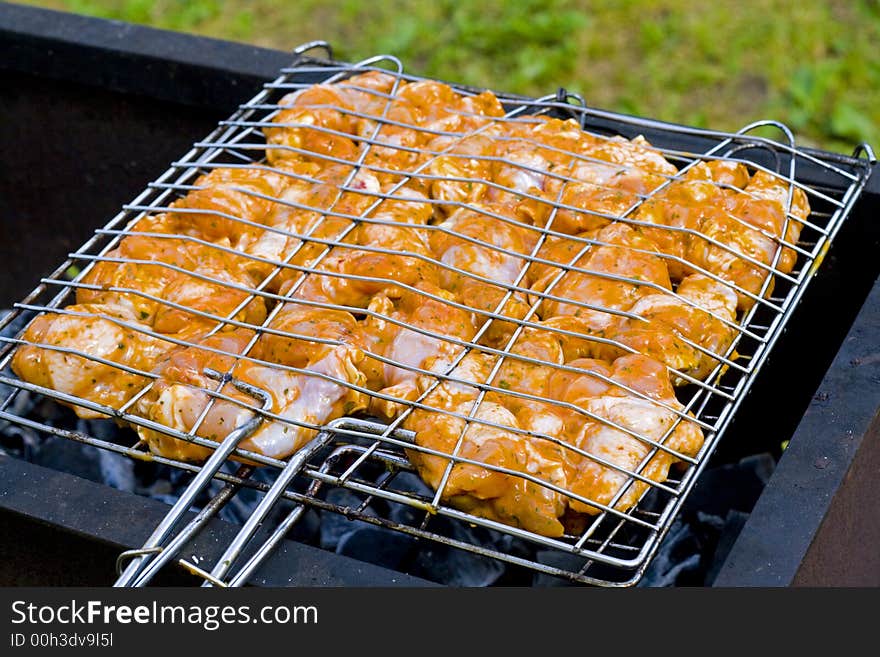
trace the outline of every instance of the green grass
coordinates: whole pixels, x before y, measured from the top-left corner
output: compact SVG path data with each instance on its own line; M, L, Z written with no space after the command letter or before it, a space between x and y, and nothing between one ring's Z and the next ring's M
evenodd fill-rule
M802 142L848 153L861 140L880 148L880 1L863 0L816 3L785 0L696 0L594 2L570 0L471 1L465 0L394 0L382 3L353 0L39 0L31 4L286 49L315 38L331 41L341 59L356 60L382 52L398 56L410 72L535 96L554 92L559 85L583 94L590 105L705 127L732 130L757 119L770 118L788 123Z

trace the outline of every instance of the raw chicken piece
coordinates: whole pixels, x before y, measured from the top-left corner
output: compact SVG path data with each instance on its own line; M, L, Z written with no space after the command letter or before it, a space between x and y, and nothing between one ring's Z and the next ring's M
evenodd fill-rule
M527 141L550 146L539 151L548 162L546 170L556 175L546 177L538 187L542 196L549 201L582 209L587 212L577 212L563 207L558 211L552 226L554 230L571 234L600 229L622 215L637 203L639 198L659 186L666 179L660 174L674 173L675 169L652 149L643 139L630 142L596 137L583 132L574 120L549 119L535 125L525 136Z
M244 257L215 247L176 237L160 237L141 235L129 235L117 247L106 254L106 258L123 259L127 262L99 261L84 277L82 283L99 286L103 289L77 288L77 302L89 304L103 303L127 307L132 316L161 333L203 333L216 326L218 320L233 315L232 319L258 325L266 318L266 308L262 297L251 295L253 280L248 272L249 261ZM141 219L133 229L142 232L166 232L168 214ZM171 302L212 316L206 317L169 305ZM123 288L133 291L113 291L110 287Z
M221 373L229 372L242 352L253 339L254 332L245 329L223 332L194 342L192 346L174 349L156 365L153 371L158 377L149 391L136 404L138 415L185 434L192 434L197 420L204 412L212 398L207 392L217 390L221 383L205 375L205 369L210 368ZM261 407L261 401L241 392L228 382L218 391L232 400L215 398L203 421L195 432L198 436L220 442L232 431L252 419L253 409ZM135 426L139 436L154 453L172 459L186 461L202 461L210 455L210 449L145 426Z
M526 139L513 139L496 145L496 154L505 161L495 163L495 182L511 190L517 194L529 193L535 195L541 195L547 186L549 179L546 173L556 167L564 170L564 165L558 165L550 158L556 155L541 149Z
M588 374L580 376L562 370L555 373L550 383L550 390L554 397L574 404L604 419L614 423L648 440L659 442L683 456L694 457L703 444L703 433L696 425L655 402L660 402L675 409L684 408L676 398L665 367L652 359L639 355L626 355L611 363L587 359L573 361L570 365L602 374L648 397L644 399L620 387L608 385L603 381ZM604 422L572 415L573 422L566 428L566 435L575 446L624 470L623 472L571 451L566 458L568 490L599 504L610 505L616 494L624 491L613 507L624 512L635 504L650 484L635 480L630 483L630 476L651 453L651 445ZM679 460L674 454L658 450L639 473L643 476L657 482L664 481L672 464ZM598 513L599 508L571 498L568 505L575 512L593 514Z
M389 96L394 90L395 76L378 71L370 71L353 76L334 84L335 88L343 94L346 101L353 110L367 117L352 116L350 129L356 136L367 137L373 134L377 123L376 119L381 117L390 100Z
M144 372L149 372L159 357L173 347L172 343L151 337L143 332L150 328L134 320L128 307L106 304L79 304L66 307L67 312L88 313L88 317L57 313L44 313L30 323L22 339L31 343L50 345L83 353L86 357L30 345L22 345L16 351L11 364L13 371L26 381L96 403L118 409L149 382L149 378L120 369L116 364ZM77 415L85 419L106 417L99 412L71 404ZM107 360L110 364L99 362L96 358ZM121 321L133 327L122 326Z
M651 294L641 297L628 311L649 321L643 321L622 317L606 332L606 336L691 377L701 380L706 378L719 362L713 355L723 356L736 334L735 325L737 298L735 293L726 285L698 273L685 278L678 286L677 296L670 294ZM611 359L627 353L618 347L604 346L597 351L602 357ZM680 386L689 383L687 379L673 377L673 383ZM733 326L727 325L706 311L731 322ZM701 346L705 351L696 348L693 344ZM693 343L689 345L683 338Z
M273 399L273 412L288 421L267 420L253 433L244 446L267 456L282 459L296 452L317 434L317 429L340 417L350 415L367 408L368 396L355 388L363 387L366 378L357 366L363 358L363 352L348 346L327 349L321 357L308 363L303 374L249 362L243 363L237 371L238 378L269 392Z
M473 315L444 301L455 299L452 295L439 288L421 285L421 291L432 294L440 300L419 293L407 292L394 301L383 295L377 296L369 308L381 316L401 322L412 328L405 328L397 323L372 316L364 323L372 344L368 350L389 360L395 364L383 363L368 357L366 363L374 363L375 371L368 375L381 394L405 401L415 400L420 391L420 380L426 376L407 368L418 368L432 372L447 372L465 347L450 341L447 337L466 343L471 341L476 332ZM403 404L377 397L372 400L371 411L383 417L393 418L403 410Z
M274 201L289 184L289 178L279 173L259 168L235 168L219 167L200 177L193 183L196 188L171 204L170 218L174 222L167 231L200 238L208 241L219 242L238 248L251 241L262 232L260 228L249 224L262 224L275 206Z
M317 433L310 425L320 427L337 418L366 408L369 398L360 389L366 385L366 377L359 367L364 359L363 346L368 343L362 327L348 312L319 309L292 302L284 307L268 325L270 329L287 333L290 337L263 333L254 350L254 356L261 360L306 370L295 372L253 362L242 362L236 369L235 376L270 393L274 399L273 412L295 423L289 424L278 421L264 422L247 441L257 452L277 458L283 458L295 452ZM323 340L313 342L309 337ZM331 344L325 341L334 341L340 344Z
M461 204L478 202L486 195L488 187L486 183L493 179L492 172L494 164L491 158L495 155L496 142L488 135L478 134L459 139L448 137L437 137L429 143L429 150L447 153L431 159L424 173L432 179L426 179L426 184L431 198L448 203L458 204L453 206L437 205L437 213L442 218L454 212Z
M334 85L321 84L308 87L283 97L278 103L283 107L273 119L274 126L263 129L267 144L266 151L269 162L275 165L288 161L314 161L322 164L332 162L331 158L355 161L359 151L354 139L357 128L355 118L351 113L354 109L344 90Z
M262 237L247 250L255 255L288 265L272 278L268 286L269 291L278 291L286 282L299 280L303 275L302 268L313 266L335 242L353 243L356 237L354 222L380 201L378 195L381 190L378 178L366 170L359 170L347 186L347 192L339 189L348 180L351 170L346 167L332 167L321 171L316 175L322 182L310 188L290 187L282 199L291 205L281 205L267 220L267 224L284 232L265 231ZM263 276L269 275L273 265L258 262L255 266Z
M392 75L376 71L370 71L333 84L315 85L287 95L278 102L283 108L272 120L278 124L292 124L267 127L264 131L268 144L267 157L272 165L281 166L290 162L312 161L324 166L341 159L353 162L359 155L359 148L367 146L359 141L370 136L375 132L377 121L389 105L388 119L396 119L388 96L393 90L395 79Z
M366 164L394 171L412 171L436 157L434 148L429 145L440 134L456 139L487 126L491 118L503 116L504 111L496 97L490 91L473 96L463 96L456 93L447 85L433 81L420 81L412 83L402 83L388 110L388 122L382 126L366 158ZM379 174L385 184L399 182L401 177L389 172ZM417 188L426 192L428 183L420 180ZM439 141L436 145L442 150L449 144Z
M315 272L308 275L294 296L313 301L365 309L378 294L399 298L405 288L397 284L413 288L421 285L436 286L440 275L428 246L426 230L421 227L427 218L425 205L416 201L389 199L382 203L372 217L361 222L351 234L352 247L337 246L315 266ZM375 250L358 249L356 245L368 246ZM364 278L347 278L343 276L356 276Z
M574 271L565 272L548 293L567 300L592 304L598 308L626 311L640 298L655 291L646 283L672 290L665 261L654 253L654 245L624 224L614 223L590 236L604 245L594 245L574 263L566 259L574 248L567 242L550 244L547 251L539 252L540 257L597 273L591 274ZM613 325L619 315L545 298L537 310L543 319L563 315L572 315L583 320L587 329L600 336ZM558 274L558 270L550 269L531 288L544 293ZM560 257L552 249L564 248L565 255ZM575 251L574 256L583 248L583 244ZM616 281L614 277L626 279Z
M265 333L251 350L250 358L305 370L299 372L238 357L253 338L253 332L242 330L212 336L192 346L174 352L155 370L160 378L148 395L139 401L138 410L150 419L183 432L192 432L196 420L207 408L211 397L207 392L219 385L203 373L206 367L225 373L231 372L236 379L257 387L269 394L272 400L270 412L286 420L267 418L240 444L241 448L276 458L284 458L295 452L316 434L316 428L336 418L356 412L366 406L367 396L356 389L364 384L365 376L356 368L364 354L356 345L356 323L349 314L329 311L315 311L290 303L269 326L278 330L295 332L305 337L283 337ZM234 429L249 420L260 402L225 383L222 393L238 401L215 400L196 434L220 442ZM203 460L209 450L149 429L139 428L139 433L154 452L185 460ZM309 337L344 341L337 345L312 341ZM226 352L221 355L207 348Z
M664 158L662 154L647 141L642 135L629 140L621 136L605 137L594 137L586 152L592 157L614 164L623 165L632 165L644 171L663 177L676 175L677 171L676 167Z
M724 162L709 162L694 166L683 180L675 182L645 203L635 217L659 227L641 227L641 232L654 242L661 251L684 261L670 264L670 275L676 280L701 268L738 287L738 310L748 310L755 302L751 295L757 295L770 275L766 294L771 294L774 283L771 267L780 247L778 240L783 237L789 244L797 241L802 225L798 219L805 220L809 214L809 206L803 190L795 189L792 196L791 214L795 217L786 222L785 206L789 187L780 179L761 170L753 175L741 192L736 187L746 179L745 167L736 167ZM774 269L785 274L792 270L797 254L790 248L783 248Z
M529 475L561 487L565 486L565 473L561 463L547 454L543 441L507 429L480 423L480 420L512 429L519 429L516 417L502 405L484 400L472 415L473 403L477 396L477 389L460 383L444 382L427 396L425 403L438 411L416 410L404 421L404 427L416 432L416 444L451 456L460 439L459 457ZM457 463L452 468L442 494L442 500L468 512L549 536L561 536L563 528L559 518L565 510L563 495L547 487L517 475L498 472L475 464ZM436 490L451 459L412 449L407 452L425 481ZM453 376L466 381L486 381L494 360L479 354L470 354L453 372ZM452 416L449 412L467 416L471 415L477 420L466 424L464 419Z
M558 404L554 404L549 396L548 385L556 366L564 364L564 353L559 335L547 330L526 327L509 350L512 354L542 361L537 363L506 356L492 384L498 388L544 398L551 401L543 401L496 392L489 393L486 399L503 405L514 414L520 427L534 433L552 436L563 436L566 417L571 411ZM556 458L561 460L564 455L561 448L546 440L545 450L556 451Z
M503 116L504 112L500 103L492 93L487 91L471 96L465 96L457 93L449 85L431 80L423 80L403 85L399 88L396 100L401 99L410 103L415 108L417 127L424 136L425 141L431 139L430 132L468 133L488 124L491 118Z
M502 284L514 285L529 261L515 254L528 255L535 245L537 233L526 226L502 220L474 210L460 209L439 225L447 231L432 233L430 245L435 257L449 267L440 270L440 284L477 311L496 312L509 291ZM522 319L528 310L527 301L523 292L512 292L501 311L504 315L516 319ZM503 343L514 327L513 323L494 320L486 335L486 343L494 345ZM527 288L531 279L528 272L518 283L518 287ZM458 236L460 235L489 244L478 244ZM479 280L467 274L473 274L492 281ZM490 207L486 209L500 214L501 209ZM480 314L480 323L489 318Z

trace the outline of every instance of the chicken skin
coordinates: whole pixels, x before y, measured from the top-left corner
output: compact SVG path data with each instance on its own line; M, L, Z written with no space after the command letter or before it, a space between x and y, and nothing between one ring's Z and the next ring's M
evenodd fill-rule
M657 245L659 250L675 257L670 263L670 274L675 281L700 270L716 275L733 286L738 295L738 310L749 310L767 280L767 294L772 292L774 281L772 272L790 272L794 264L796 252L780 243L794 244L798 239L802 224L810 212L805 193L797 187L792 190L791 218L785 212L789 187L780 179L760 170L749 178L744 165L731 166L729 162L708 162L693 167L682 180L674 182L642 205L635 217L639 220L659 227L644 226L639 230Z
M675 173L675 168L642 138L631 141L598 139L582 131L574 120L562 120L543 117L535 117L508 126L505 130L506 141L495 149L506 161L498 166L497 180L519 192L528 192L561 205L553 222L553 230L574 234L601 229L637 205L640 199L660 185L668 175Z
M263 224L274 206L274 200L287 187L289 180L285 175L260 168L239 168L217 167L194 181L195 189L173 203L169 219L174 220L174 225L168 227L168 231L201 238L213 242L221 242L240 249L245 244L253 240L261 231L260 227L251 224Z
M161 333L200 333L217 327L219 321L227 317L257 325L266 318L266 306L261 296L251 294L254 282L248 271L248 260L242 256L177 236L159 237L135 234L126 237L85 275L82 283L101 288L83 287L77 288L77 302L81 304L108 304L126 307L134 318ZM161 233L166 231L168 214L141 219L134 228L138 232Z
M717 356L723 356L736 334L735 322L737 299L736 294L727 286L703 275L694 274L685 278L678 286L675 294L651 294L641 297L628 310L643 319L620 317L606 333L606 337L631 348L697 380L704 380L718 363ZM604 345L596 351L603 357L611 359L626 353L618 347ZM672 382L678 385L688 383L687 379L675 377Z
M355 388L363 385L365 378L355 365L363 359L363 351L346 342L337 345L315 342L308 337L335 340L341 336L350 340L354 319L344 313L333 313L323 317L296 304L289 304L292 308L278 315L278 326L295 330L302 338L281 338L267 333L252 347L251 359L264 360L300 369L296 371L239 358L253 339L253 333L245 330L216 334L191 346L174 351L154 371L160 377L149 393L138 402L138 411L147 418L185 433L192 433L197 419L208 411L194 434L219 441L249 420L261 403L226 383L220 392L233 400L215 399L212 404L209 391L217 388L217 383L206 375L205 367L224 373L231 372L235 378L256 387L271 395L270 411L278 418L262 423L240 444L241 448L276 458L284 458L295 452L316 434L318 428L338 417L356 412L366 406L367 397ZM206 448L171 437L157 431L140 427L138 432L154 451L183 460L194 461L205 459L209 452Z
M596 420L572 416L574 420L566 429L566 435L571 444L607 463L573 452L567 454L566 462L568 490L591 501L624 511L634 506L650 484L631 477L629 473L638 472L649 480L660 482L666 480L670 466L682 457L694 457L703 444L703 434L698 426L658 403L680 410L684 407L676 400L667 370L659 363L640 354L622 356L612 363L587 359L573 361L570 365L601 374L630 389L621 388L585 374L579 376L563 371L556 372L548 385L553 396L578 406L600 418ZM594 514L599 512L599 507L571 498L568 505L575 512ZM649 441L661 443L671 452L658 450L651 456L652 446Z
M525 293L506 289L503 285L527 288L530 280L527 267L529 262L526 258L536 245L537 235L526 227L469 209L461 209L439 225L445 231L432 233L430 245L435 257L448 267L440 270L440 284L463 300L477 312L492 313L499 311L512 319L522 319L529 309ZM501 345L513 329L513 323L494 320L485 338L489 344ZM486 316L482 314L481 321L486 321Z
M376 297L369 308L376 314L364 322L370 343L368 352L384 357L384 361L367 357L367 364L373 366L368 376L383 396L390 396L393 400L377 397L372 400L371 411L380 416L390 419L399 414L406 406L400 402L416 400L421 390L420 381L427 375L419 374L414 368L429 372L446 373L461 355L476 333L473 314L449 303L455 297L440 288L422 285L421 290L424 294L408 292L393 300L383 295Z
M153 369L153 374L158 377L147 393L136 404L138 415L185 434L195 435L220 442L234 429L243 425L253 417L253 410L261 405L259 400L249 397L228 383L221 385L204 372L207 367L221 373L228 372L255 334L247 329L238 329L201 339L186 347L180 347L169 352ZM137 433L153 452L173 459L185 461L200 461L208 458L212 450L192 442L175 438L162 431L144 426L136 426ZM231 399L215 398L209 410L208 405L212 398L209 392L219 389L219 393ZM197 429L196 422L207 409L208 412Z
M149 382L149 378L121 367L148 373L156 361L175 345L145 334L150 329L133 318L128 307L105 304L78 304L66 307L68 312L79 314L46 313L33 320L22 337L28 343L19 347L11 363L13 371L23 380L118 410ZM88 419L104 417L103 413L71 404L77 416ZM40 344L50 345L56 349L34 346Z
M542 481L564 484L564 470L559 460L548 456L540 441L522 433L496 427L519 428L516 417L502 405L486 400L472 413L478 389L462 383L444 382L427 396L425 403L435 410L416 409L404 422L404 427L417 433L415 441L419 446L451 455L458 444L457 456L476 463L454 463L442 492L442 499L466 511L549 536L561 536L564 528L559 520L565 509L563 496L556 491L521 475L527 474ZM426 483L437 490L451 459L414 449L407 451ZM492 358L469 356L451 373L458 379L477 382L486 380L492 365ZM480 463L510 470L513 474L485 468ZM449 413L474 418L470 422Z
M592 245L584 255L576 258L585 245L568 241L549 244L547 249L539 253L539 257L592 272L568 271L559 276L559 270L551 268L532 285L532 290L550 294L571 301L590 304L593 308L546 298L542 301L539 312L543 319L564 315L572 315L582 320L588 331L601 336L613 325L618 315L600 309L626 311L640 298L655 291L648 283L671 291L671 285L665 261L655 253L654 244L624 224L614 223L595 233L594 239L602 244ZM560 279L551 290L550 285L556 277Z

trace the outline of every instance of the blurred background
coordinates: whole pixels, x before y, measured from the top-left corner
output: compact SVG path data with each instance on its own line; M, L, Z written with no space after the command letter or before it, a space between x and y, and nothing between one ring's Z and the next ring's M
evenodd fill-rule
M591 2L587 0L428 0L391 0L387 2L344 0L24 0L28 4L288 50L302 42L319 38L331 42L339 59L353 61L386 52L402 59L409 72L506 91L535 95L553 93L560 85L583 95L592 106L699 126L733 131L756 119L773 118L788 123L802 143L848 153L861 140L880 148L880 0L797 2L789 0L623 0L616 2Z

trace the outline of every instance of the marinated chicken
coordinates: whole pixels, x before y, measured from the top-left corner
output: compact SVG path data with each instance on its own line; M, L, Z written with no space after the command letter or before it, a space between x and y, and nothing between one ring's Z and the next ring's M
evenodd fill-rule
M151 451L176 460L202 461L211 453L204 441L223 441L237 428L254 425L239 447L274 458L287 458L335 418L361 413L399 423L416 435L407 456L443 502L482 517L553 538L579 531L591 514L631 510L654 482L664 482L676 463L699 455L704 433L676 396L676 387L713 378L737 357L733 347L745 312L773 291L774 277L794 270L798 236L811 211L805 193L779 176L730 160L708 159L681 172L644 138L603 137L583 130L577 122L537 114L509 116L493 93L461 93L438 81L408 82L389 73L371 71L302 88L281 98L265 129L266 161L206 164L175 201L131 222L114 247L95 259L76 287L76 304L37 315L22 336L11 366L26 381L64 393L79 417L98 418L123 408Z
M608 338L665 364L675 371L688 375L692 379L704 380L718 364L718 357L724 355L736 335L735 325L737 298L735 293L726 285L700 274L694 274L685 278L678 286L675 294L649 294L639 299L628 309L636 318L620 317L605 334ZM618 346L605 344L596 351L605 357L611 358L626 353ZM688 383L686 379L675 377L674 384Z
M557 316L572 315L582 320L589 331L601 335L610 328L619 315L613 311L626 311L640 298L653 292L658 288L671 290L671 284L665 262L657 253L653 243L622 223L613 223L590 236L582 234L581 237L594 240L595 244L586 244L586 252L578 257L585 247L583 243L566 240L552 243L539 255L544 259L578 269L567 271L552 267L532 286L533 290L556 298L544 297L537 311L544 319Z
M796 254L789 246L797 241L803 223L810 211L805 193L799 188L791 187L791 203L788 209L789 184L761 170L750 177L744 165L713 161L696 165L682 179L672 183L643 204L635 216L643 224L639 231L655 243L660 251L673 257L670 261L670 276L677 281L690 273L703 273L716 276L731 285L738 294L738 310L749 310L763 291L766 297L773 291L773 272L789 273L793 268Z
M502 405L491 401L475 404L479 390L465 382L478 383L486 379L493 364L492 358L469 356L452 371L452 376L464 382L443 382L429 394L424 401L434 410L415 410L404 422L405 428L416 432L416 443L422 447L468 460L452 464L449 458L412 449L409 453L425 482L436 489L445 476L449 477L443 489L443 499L467 511L545 535L558 536L564 532L559 518L565 510L565 497L556 491L519 473L552 483L565 484L563 463L555 450L546 450L540 439L533 438L521 430L514 414ZM495 466L489 469L479 464Z
M461 209L437 226L444 230L433 233L430 243L433 253L445 266L440 272L441 285L462 299L478 312L502 314L515 320L522 319L528 310L526 294L511 287L527 288L529 280L526 256L530 255L536 245L537 235L526 227L488 215L477 210ZM487 333L487 342L502 345L514 327L510 322L494 321ZM486 321L487 315L482 315L480 323ZM497 214L500 209L490 210ZM525 276L520 274L525 269Z
M367 358L373 365L372 379L382 397L377 396L372 400L371 411L391 420L405 408L404 402L416 400L420 392L420 382L425 379L424 373L436 372L445 373L460 359L476 332L473 314L450 303L456 297L441 288L422 286L418 292L409 292L393 300L384 295L376 297L370 308L375 314L363 322L370 339L369 353L382 358Z
M108 304L125 307L134 318L161 333L196 333L214 328L226 318L258 325L266 318L266 309L263 297L252 292L255 282L248 271L248 259L236 251L190 240L168 230L172 221L167 214L140 220L132 228L137 233L125 237L116 248L108 252L82 279L89 287L77 288L77 302L81 304Z
M578 416L566 428L566 435L571 444L589 454L567 453L566 466L569 491L594 502L621 510L630 509L650 484L631 476L636 473L651 481L665 481L671 465L682 457L695 457L703 443L703 432L682 413L683 406L676 400L667 370L659 363L638 353L619 358L612 363L587 359L572 361L571 365L586 371L582 376L560 371L549 382L551 395L591 413L595 418L584 419ZM599 512L599 507L573 498L568 504L573 511L591 514ZM611 384L590 375L597 372L613 380Z
M19 347L12 361L12 369L26 381L118 410L148 383L148 374L156 360L176 345L147 335L148 327L134 319L129 308L107 304L79 304L68 306L63 313L46 313L32 321L22 337L28 344ZM71 404L79 417L88 419L104 417L102 412Z
M269 326L288 333L290 337L266 333L253 346L254 332L246 330L215 334L191 346L172 351L153 371L159 378L149 392L138 401L138 411L149 419L184 433L191 433L214 440L221 440L233 429L244 424L262 404L226 382L219 391L225 398L211 395L219 385L205 374L206 367L221 372L232 372L235 378L270 394L271 404L267 410L275 419L263 421L239 446L275 458L283 458L295 452L317 433L317 429L336 418L353 413L366 407L368 397L356 389L364 384L365 376L356 368L364 353L355 345L356 321L346 313L310 310L298 304L289 304ZM141 427L137 432L158 453L184 460L201 460L209 454L204 447L170 437L158 431ZM248 355L247 361L237 357L242 354Z

